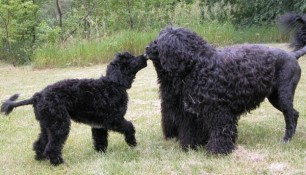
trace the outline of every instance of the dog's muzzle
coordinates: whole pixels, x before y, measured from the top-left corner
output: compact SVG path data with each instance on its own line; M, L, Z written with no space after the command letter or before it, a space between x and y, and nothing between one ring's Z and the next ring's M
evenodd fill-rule
M149 59L149 57L146 52L148 48L149 50L150 46L146 46L146 49L143 55L147 58L145 59Z

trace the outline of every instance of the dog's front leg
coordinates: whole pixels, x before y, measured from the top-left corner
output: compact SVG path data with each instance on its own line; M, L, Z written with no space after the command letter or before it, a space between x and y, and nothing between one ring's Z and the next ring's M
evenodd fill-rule
M108 133L107 129L101 128L92 128L91 131L92 131L92 135L94 147L96 151L101 152L99 151L105 152L107 148L108 144Z
M131 147L135 147L137 144L135 136L135 132L136 132L134 127L132 123L121 117L121 119L113 122L110 124L112 125L108 125L108 129L109 128L114 131L118 132L124 135L126 143ZM113 117L116 118L120 118L118 117Z
M218 114L223 116L221 117L217 115L213 116L211 126L210 137L206 146L209 153L216 154L227 154L231 153L234 149L235 147L235 143L237 139L237 117L233 116L224 116L227 113L220 113Z
M181 146L184 151L188 151L190 149L196 149L197 145L196 140L197 140L196 135L197 137L196 131L197 129L195 121L197 119L192 116L185 116L181 122L178 128L178 138L180 142Z
M162 117L161 121L163 133L165 139L169 139L174 138L178 136L178 127L176 123L179 117L173 112L170 110L169 109L166 113L162 113Z

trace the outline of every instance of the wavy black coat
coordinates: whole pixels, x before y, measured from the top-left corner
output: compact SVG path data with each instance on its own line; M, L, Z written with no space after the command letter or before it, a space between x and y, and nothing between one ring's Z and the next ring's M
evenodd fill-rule
M237 138L237 123L240 116L245 113L257 108L264 99L268 98L272 105L284 114L286 125L286 129L284 140L289 141L295 133L299 113L293 108L293 100L295 90L300 78L301 72L297 59L306 53L306 48L289 53L283 50L275 48L271 48L261 45L242 44L219 49L212 46L194 32L183 28L174 28L170 27L161 31L158 37L147 46L146 51L146 55L152 60L157 72L160 89L162 124L163 131L165 138L177 138L184 149L200 146L206 146L208 151L212 153L223 154L227 154L233 151Z
M118 53L116 57L107 67L106 75L98 79L69 79L58 82L48 86L41 91L34 94L32 98L17 102L18 94L14 95L3 103L0 110L7 115L16 107L29 104L33 105L36 118L39 122L41 131L38 138L34 143L33 148L36 154L36 160L50 159L51 164L56 165L63 163L62 152L63 146L68 136L70 129L71 119L77 122L88 124L92 127L92 136L94 143L94 148L98 151L105 152L109 143L107 139L109 130L115 131L124 134L125 140L129 146L136 146L135 131L133 124L125 119L124 116L127 110L128 96L126 90L130 88L137 72L146 66L146 58L142 56L135 57L129 53Z

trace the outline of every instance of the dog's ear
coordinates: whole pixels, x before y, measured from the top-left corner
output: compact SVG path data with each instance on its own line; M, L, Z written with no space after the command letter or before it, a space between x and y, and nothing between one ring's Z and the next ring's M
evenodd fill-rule
M115 56L118 58L130 58L134 57L131 53L127 52L122 52L124 53L119 53Z
M112 62L107 66L107 68L106 75L110 81L114 82L115 83L123 86L127 88L130 88L131 84L131 82L129 82L129 80L122 71L120 66L117 62L116 64L116 60Z

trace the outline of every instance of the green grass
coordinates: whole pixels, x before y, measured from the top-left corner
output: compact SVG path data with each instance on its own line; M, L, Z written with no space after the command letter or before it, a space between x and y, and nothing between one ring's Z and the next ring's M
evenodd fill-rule
M122 31L111 36L98 39L93 41L81 40L72 41L64 45L47 45L46 47L40 48L36 50L33 62L33 66L37 68L51 68L58 67L81 66L85 66L94 65L98 63L106 63L112 58L115 53L120 52L128 51L135 54L142 54L146 45L157 36L157 32L147 33L143 32L129 31Z
M160 102L158 96L158 89L155 71L150 61L148 67L139 72L132 87L128 92L130 97L129 106L126 118L134 123L136 129L137 147L132 149L127 146L122 135L112 132L109 137L109 146L106 154L101 154L94 151L92 144L90 127L82 124L73 123L69 137L63 149L64 164L58 167L53 167L46 161L41 162L34 160L34 153L32 149L32 144L35 140L39 132L39 127L30 106L21 107L14 110L9 117L1 115L0 122L0 174L11 175L17 175L68 174L94 175L98 174L113 175L124 175L189 174L305 174L306 170L306 100L306 75L304 71L297 89L294 103L296 108L300 113L297 131L292 141L288 144L281 143L281 139L284 133L284 119L282 114L265 101L258 109L247 115L242 117L239 122L237 148L233 153L227 156L209 156L204 149L183 152L175 139L167 141L163 139L160 123ZM21 99L30 97L33 93L40 90L48 84L67 78L97 78L105 72L106 65L102 64L88 67L73 67L38 70L31 67L13 67L0 62L0 100L5 99L15 93L21 93ZM302 70L306 70L306 56L299 59ZM272 46L285 48L285 45L274 44Z
M68 42L64 45L47 45L36 50L34 58L32 62L33 66L37 68L47 68L77 66L86 66L104 63L108 62L113 55L118 52L128 51L137 54L141 54L144 52L145 46L149 44L158 34L161 29L154 29L147 31L124 31L102 38L93 41L81 40L76 40L72 39L72 41ZM255 43L267 43L284 41L288 42L288 38L282 36L276 27L255 26L242 29L236 29L231 23L221 23L212 21L204 24L183 24L179 26L190 28L195 31L205 38L210 43L214 45L221 46L237 43L242 43L246 42Z

